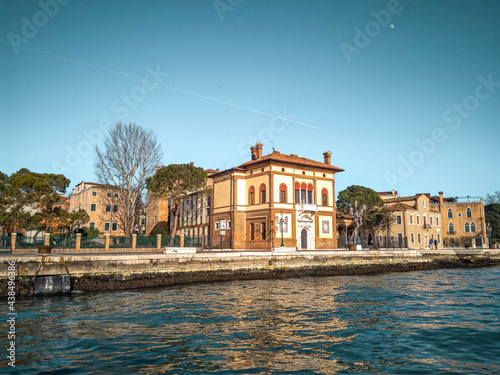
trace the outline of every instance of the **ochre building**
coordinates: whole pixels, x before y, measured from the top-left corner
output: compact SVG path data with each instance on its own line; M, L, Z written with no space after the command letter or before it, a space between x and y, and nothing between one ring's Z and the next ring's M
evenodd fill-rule
M315 249L332 249L337 247L336 230L335 186L335 174L344 170L331 165L331 152L325 152L323 163L294 155L285 155L275 150L269 155L262 156L262 144L258 143L251 150L251 160L239 166L212 174L213 183L212 198L211 232L212 246L240 250L251 250L281 248L304 250Z

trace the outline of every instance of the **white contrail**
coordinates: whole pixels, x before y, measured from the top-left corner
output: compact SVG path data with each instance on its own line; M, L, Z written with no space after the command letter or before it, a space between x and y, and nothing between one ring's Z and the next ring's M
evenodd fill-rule
M315 129L319 129L319 127L287 118L246 107L207 96L190 91L162 84L163 87L173 90L216 102L252 112L286 121ZM59 59L81 65L102 70L138 80L143 82L146 81L142 78L135 76L116 70L68 58L67 57L36 49L28 46L21 46L19 47Z

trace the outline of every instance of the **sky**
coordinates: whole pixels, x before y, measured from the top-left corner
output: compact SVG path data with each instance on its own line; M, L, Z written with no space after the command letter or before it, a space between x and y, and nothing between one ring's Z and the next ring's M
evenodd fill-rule
M500 189L500 146L500 1L438 0L365 1L343 0L120 0L50 0L30 1L0 0L0 171L10 175L23 167L39 173L62 173L71 180L71 187L82 181L94 181L95 146L101 146L109 128L118 122L135 123L155 133L163 148L163 165L194 162L196 166L223 170L250 160L250 146L261 141L264 155L276 150L320 161L325 151L332 151L332 164L346 170L336 175L336 192L352 185L363 185L378 191L398 190L401 196L444 191L444 196L482 196Z

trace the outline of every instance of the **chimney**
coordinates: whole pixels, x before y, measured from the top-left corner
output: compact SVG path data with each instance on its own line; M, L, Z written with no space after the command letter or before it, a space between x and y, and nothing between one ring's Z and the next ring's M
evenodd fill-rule
M440 207L442 207L444 203L443 194L443 193L441 190L439 193L439 203Z
M257 159L257 155L256 148L253 146L250 147L251 151L251 160L255 160Z
M333 154L329 151L323 153L324 157L324 163L330 165L331 165L331 154Z
M259 143L258 142L255 146L257 159L258 159L262 158L262 152L263 144Z

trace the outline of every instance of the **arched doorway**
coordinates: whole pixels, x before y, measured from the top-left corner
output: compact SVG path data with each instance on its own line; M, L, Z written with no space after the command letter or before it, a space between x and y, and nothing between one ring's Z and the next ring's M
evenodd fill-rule
M304 227L301 232L301 249L307 249L308 237L308 233L306 229Z

